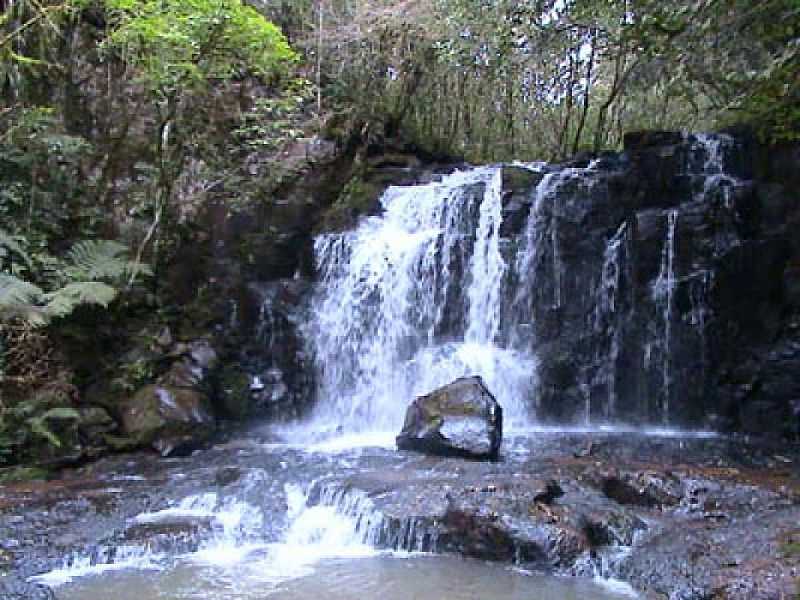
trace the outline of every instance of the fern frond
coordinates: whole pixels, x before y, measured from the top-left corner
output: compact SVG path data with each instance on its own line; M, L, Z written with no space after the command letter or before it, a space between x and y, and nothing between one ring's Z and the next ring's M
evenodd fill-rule
M17 238L16 238L0 228L0 248L5 248L9 251L15 254L25 262L27 266L31 267L31 258L22 247Z
M85 240L74 245L67 254L67 264L66 273L72 281L121 281L131 276L140 274L147 275L152 274L148 266L129 260L127 256L128 248L120 243L108 240Z
M61 420L75 420L80 418L79 413L74 409L67 407L57 407L46 411L45 413L27 419L26 422L32 432L44 438L51 444L56 447L61 447L62 442L49 426L48 422L50 419Z
M11 275L0 274L0 320L11 320L17 318L24 320L35 326L45 325L47 319L39 305L44 293L39 287Z
M117 290L109 285L98 281L88 281L69 284L53 292L43 295L47 303L44 309L47 315L52 318L67 316L77 307L83 305L97 305L107 308L117 296Z

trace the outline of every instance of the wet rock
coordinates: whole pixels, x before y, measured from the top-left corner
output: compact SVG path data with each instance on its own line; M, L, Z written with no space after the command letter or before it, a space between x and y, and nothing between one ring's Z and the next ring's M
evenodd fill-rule
M231 485L240 480L243 474L240 468L231 466L232 467L223 467L218 470L215 475L215 481L216 485L223 487Z
M684 136L681 132L661 131L638 131L625 133L623 143L626 151L631 152L659 146L670 146L679 144L684 140Z
M170 369L158 381L166 385L190 388L204 385L208 376L218 363L218 354L207 340L198 340L185 344L177 344L170 355L180 357L172 365Z
M798 321L800 248L795 235L800 215L790 184L797 169L798 152L777 149L776 165L771 166L767 149L744 137L690 135L677 132L632 132L626 136L624 155L606 155L585 168L586 156L569 167L553 166L542 181L505 178L502 232L504 258L514 265L514 249L529 243L526 233L534 222L539 235L529 273L510 275L509 295L502 301L520 309L520 326L509 335L538 356L536 396L537 418L554 423L620 421L633 424L656 423L695 429L708 425L720 429L793 437L798 428L792 405L800 396L797 377L792 377L800 365L792 323ZM530 201L538 196L533 222ZM750 294L740 294L742 282L747 282Z
M457 456L480 459L496 459L502 442L502 409L479 376L460 379L429 394L416 399L408 408L403 429L396 441L400 449L446 456Z
M111 434L118 429L118 424L103 407L90 406L88 407L82 407L78 409L79 419L77 425L79 435L91 442L102 438L104 435Z
M56 600L55 593L51 589L41 585L32 584L24 581L16 581L12 577L10 581L0 581L0 597L4 600Z
M119 537L119 541L128 544L147 547L155 552L166 552L179 554L197 551L201 539L212 530L212 519L205 517L186 517L174 516L168 519L149 522L142 522L131 524Z
M622 505L654 508L677 505L680 501L682 496L681 484L674 478L657 473L648 472L627 473L613 472L604 474L596 480L596 484L605 496Z
M241 419L257 416L286 420L302 416L309 407L313 394L313 371L302 335L301 325L304 321L310 287L307 280L294 278L250 284L246 288L241 311L241 324L249 333L249 340L238 349L238 360L225 365L218 375L216 383L216 400L220 403L221 413L234 418Z
M210 412L207 397L197 390L166 385L148 385L137 392L131 399L124 403L121 414L123 432L143 444L149 445L165 456L178 452L189 451L208 439L213 430L214 420Z

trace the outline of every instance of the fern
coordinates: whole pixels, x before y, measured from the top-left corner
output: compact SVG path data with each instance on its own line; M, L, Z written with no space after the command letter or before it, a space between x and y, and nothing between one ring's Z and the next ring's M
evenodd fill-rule
M28 418L25 421L31 432L44 438L54 447L59 448L62 446L62 442L47 424L50 419L63 420L75 420L80 418L79 413L74 409L67 407L57 407L51 409L40 415Z
M19 318L38 326L46 324L48 318L39 304L45 293L37 286L11 275L0 274L0 320L6 321Z
M126 246L117 242L108 240L87 240L75 244L67 254L67 266L65 272L72 281L121 281L140 274L145 275L152 274L148 266L138 262L128 260Z
M152 270L147 265L128 259L126 246L117 242L106 240L88 240L75 244L67 253L65 264L59 268L56 263L52 263L53 276L43 278L52 281L48 288L57 287L47 293L38 286L12 275L0 274L0 321L21 319L35 326L44 326L54 319L68 316L80 305L95 305L107 308L118 295L118 287L128 280L140 275L152 275ZM0 248L8 248L23 257L24 253L14 238L0 231Z
M11 235L0 228L0 247L3 251L3 255L8 252L15 254L24 261L26 265L30 267L32 263L30 256L25 251L16 237Z
M81 282L71 283L53 292L43 295L46 302L45 311L49 318L63 317L72 313L80 305L97 305L107 308L116 297L118 292L113 286L97 281Z

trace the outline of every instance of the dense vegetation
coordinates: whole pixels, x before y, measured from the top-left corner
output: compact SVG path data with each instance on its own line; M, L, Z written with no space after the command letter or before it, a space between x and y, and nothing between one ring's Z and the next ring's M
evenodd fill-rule
M134 319L161 319L174 309L164 274L177 250L197 241L196 218L211 198L235 206L263 200L270 187L250 177L246 166L258 161L278 181L283 173L282 151L297 138L321 134L369 145L391 137L429 155L460 156L472 161L561 158L576 152L618 148L626 131L645 128L711 129L745 124L769 140L793 140L800 137L800 3L796 0L529 0L273 0L251 5L238 0L0 0L0 305L0 462L19 460L32 440L59 445L55 424L71 421L90 367L78 368L66 349L115 335Z
M459 152L478 161L522 156L561 157L585 149L596 151L619 146L624 131L645 128L716 128L748 122L770 138L797 138L799 121L800 5L794 0L695 0L688 2L649 0L544 0L521 2L510 0L458 0L370 2L328 0L317 2L291 2L293 17L283 22L310 55L315 55L317 74L329 107L356 107L368 121L382 119L390 130L401 128L423 146L446 152Z

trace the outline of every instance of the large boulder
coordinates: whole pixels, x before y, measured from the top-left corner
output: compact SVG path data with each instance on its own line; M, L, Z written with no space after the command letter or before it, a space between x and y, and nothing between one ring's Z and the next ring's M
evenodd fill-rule
M480 377L465 377L457 380L425 396L418 397L408 408L403 429L396 439L398 448L443 456L457 456L476 459L496 459L502 442L502 409Z
M165 385L147 385L138 391L131 399L124 403L121 414L123 432L141 444L151 446L165 456L172 454L189 451L206 441L213 431L214 420L211 414L207 397L202 393L194 389Z

